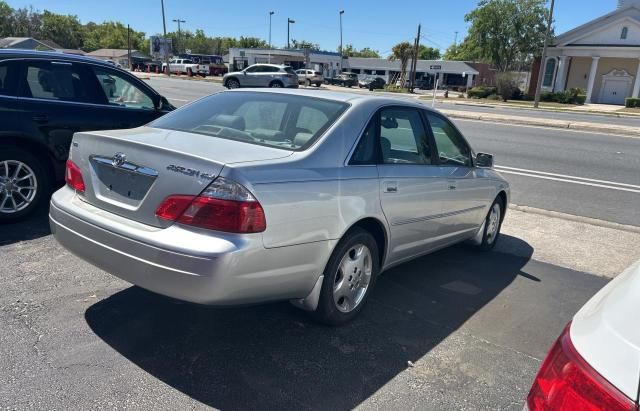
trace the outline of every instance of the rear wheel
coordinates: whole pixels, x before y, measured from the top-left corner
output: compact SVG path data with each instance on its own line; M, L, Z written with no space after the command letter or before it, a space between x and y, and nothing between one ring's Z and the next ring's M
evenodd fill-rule
M269 84L270 89L271 88L283 88L283 84L279 81L274 81Z
M374 285L379 269L378 247L372 235L363 229L355 228L348 233L340 242L330 257L324 272L324 279L317 308L313 315L317 320L330 325L340 325L348 322L357 316L362 309Z
M233 78L232 79L228 79L226 83L226 87L229 89L233 89L240 88L240 84L238 80Z
M39 159L27 151L18 148L0 147L0 222L7 222L16 221L29 215L46 201L51 191L51 184L49 176Z
M306 88L307 87L311 86L311 81L308 79L306 79L304 85L305 83Z
M315 86L319 88L321 86L322 82L317 82L316 81Z

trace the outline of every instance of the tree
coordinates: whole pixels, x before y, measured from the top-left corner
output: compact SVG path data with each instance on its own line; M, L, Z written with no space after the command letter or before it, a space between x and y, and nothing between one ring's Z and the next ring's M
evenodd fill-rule
M504 72L514 67L516 62L522 61L528 57L539 53L543 43L546 32L546 24L545 20L548 12L545 6L546 0L481 0L476 8L465 16L465 21L471 23L465 42L469 42L479 53L480 57L490 61L500 71Z
M388 57L390 61L394 61L399 60L401 68L400 79L400 83L402 86L405 84L407 68L407 64L413 53L414 47L408 42L401 42L392 47L392 55Z
M84 26L84 33L83 50L88 51L92 51L103 48L125 49L128 47L127 38L127 27L119 22L106 22L99 24L91 22ZM131 43L131 49L140 50L144 52L148 52L148 46L145 50L145 44L148 45L145 38L145 32L130 31Z
M299 49L308 48L311 50L317 51L321 49L320 48L319 44L304 40L298 40L292 39L291 41L291 45L292 45L294 49Z
M249 48L267 48L269 47L268 43L264 40L256 37L245 37L241 36L234 47Z
M51 40L64 48L77 49L82 46L82 40L83 28L77 16L56 14L45 10L41 18L40 36L42 39Z
M377 58L381 58L377 50L374 50L368 47L363 48L357 51L352 44L347 44L343 49L343 56L354 57ZM337 52L340 51L338 46Z
M10 36L21 37L29 37L40 38L41 18L41 14L31 8L21 8L16 10L12 10L11 26L7 28Z
M459 61L476 61L481 60L480 53L473 42L472 42L467 38L461 43L457 44L453 44L446 49L444 56L444 60Z
M421 45L419 46L418 55L418 59L427 60L437 60L441 58L441 55L440 50L435 48L426 46L425 45Z
M13 25L13 16L14 10L4 1L0 0L0 37L7 37L12 35Z

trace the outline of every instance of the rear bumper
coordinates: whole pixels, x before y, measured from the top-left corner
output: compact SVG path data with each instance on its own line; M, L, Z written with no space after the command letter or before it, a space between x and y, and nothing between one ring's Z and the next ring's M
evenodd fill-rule
M271 249L264 248L261 234L241 236L187 228L177 225L162 229L136 223L92 206L79 199L71 189L64 187L52 196L49 216L52 233L60 244L82 259L124 280L154 292L190 302L215 305L230 305L303 298L310 293L323 270L333 247L333 242L322 242Z

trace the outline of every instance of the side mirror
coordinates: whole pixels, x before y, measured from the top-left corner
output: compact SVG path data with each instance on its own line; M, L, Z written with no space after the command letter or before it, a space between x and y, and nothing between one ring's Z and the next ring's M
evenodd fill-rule
M492 168L494 164L493 155L484 153L478 153L476 156L475 162L477 167L488 168Z

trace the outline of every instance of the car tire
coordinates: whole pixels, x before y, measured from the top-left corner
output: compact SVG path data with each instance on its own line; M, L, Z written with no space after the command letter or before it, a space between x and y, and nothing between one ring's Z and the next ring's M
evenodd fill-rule
M193 77L193 72L191 68L187 68L187 74L189 77Z
M492 204L485 218L482 240L478 247L482 251L491 251L495 246L499 238L501 226L503 219L505 206L501 197L497 197Z
M51 174L43 164L43 161L29 152L23 149L5 146L0 146L0 223L18 221L30 215L48 201L52 188Z
M342 325L354 319L363 308L374 286L379 269L379 251L374 237L367 231L360 228L354 228L345 235L335 248L324 270L324 277L317 308L312 314L317 321L329 325Z
M315 85L317 88L321 87L322 83L323 82L316 82Z
M311 81L307 79L306 81L305 79L305 84L304 82L305 87L310 87L311 85Z
M233 78L226 80L225 87L227 87L229 89L235 89L240 88L240 84L238 80L234 78Z
M283 88L284 86L282 82L275 80L277 81L272 81L269 85L270 88Z

